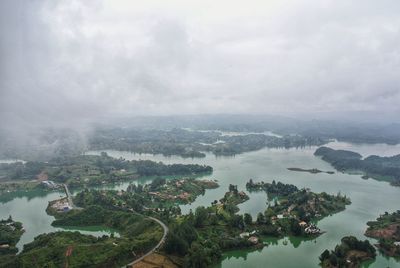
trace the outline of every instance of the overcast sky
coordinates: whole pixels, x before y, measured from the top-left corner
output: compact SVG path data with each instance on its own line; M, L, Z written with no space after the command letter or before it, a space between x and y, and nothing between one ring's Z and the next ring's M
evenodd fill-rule
M395 120L400 113L400 0L305 0L289 1L285 0L239 1L228 0L174 1L59 0L55 1L19 0L1 0L0 5L0 120L4 123L11 120L31 123L85 120L107 116L224 113L242 113L275 114L290 116L304 115L314 119L328 115L361 114L374 115L383 119Z

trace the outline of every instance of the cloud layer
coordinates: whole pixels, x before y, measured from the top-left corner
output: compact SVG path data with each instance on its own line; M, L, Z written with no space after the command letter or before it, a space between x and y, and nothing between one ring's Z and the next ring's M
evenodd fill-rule
M98 118L118 116L215 113L263 113L314 118L357 113L377 114L381 117L395 120L400 111L400 16L400 2L396 0L361 0L237 1L93 1L64 0L58 1L43 1L5 0L0 3L0 28L2 35L0 43L0 118L2 122L23 122L27 124L70 122L75 124Z

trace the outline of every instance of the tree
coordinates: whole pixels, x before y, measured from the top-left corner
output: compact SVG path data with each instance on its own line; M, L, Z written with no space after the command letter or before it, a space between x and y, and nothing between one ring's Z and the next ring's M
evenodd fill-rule
M327 259L330 257L330 253L329 250L326 249L321 255L319 258L321 262L325 262L323 261Z
M259 214L258 212L257 219L257 224L264 224L265 222L265 218L264 214L260 212Z
M245 229L244 228L243 216L239 215L233 215L230 220L230 224L233 228L234 227L241 229Z
M184 267L197 268L204 268L209 266L211 262L211 260L208 255L206 249L200 244L195 242L192 245L187 256L185 258L185 263Z
M247 225L251 225L252 223L252 216L250 214L246 213L244 215L244 223Z
M194 218L194 225L197 227L202 227L206 221L208 217L208 213L206 208L204 206L200 206L196 208Z
M177 235L171 232L169 232L166 239L164 248L167 253L172 254L177 254L181 256L184 256L188 251L188 249L189 247L187 242Z

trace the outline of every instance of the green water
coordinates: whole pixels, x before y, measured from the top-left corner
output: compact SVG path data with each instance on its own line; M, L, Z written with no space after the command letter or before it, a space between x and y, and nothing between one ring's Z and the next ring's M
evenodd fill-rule
M131 159L147 159L169 163L194 163L211 165L214 169L214 173L203 177L207 179L218 179L220 188L209 190L202 196L198 197L193 204L181 206L184 213L200 205L208 206L213 200L221 198L227 190L229 184L237 184L241 190L245 190L245 185L249 178L257 181L262 180L270 182L275 179L287 183L291 183L299 187L307 187L316 192L323 191L334 194L340 192L351 198L352 204L344 211L321 220L318 224L326 233L313 240L304 240L291 237L279 240L267 239L269 245L260 250L241 250L225 253L223 261L215 267L318 267L318 256L326 249L333 249L344 235L354 235L362 239L366 239L363 234L366 228L366 222L372 220L385 211L394 211L400 208L400 187L394 187L385 182L380 182L372 179L364 180L358 175L350 175L338 173L331 175L289 171L286 167L315 168L328 171L333 169L329 164L314 156L315 147L299 149L265 149L230 157L217 157L209 154L203 159L184 159L180 157L164 157L159 155L133 154L128 152L106 151L110 156ZM9 201L0 201L0 217L4 218L10 214L23 223L27 231L21 239L20 245L32 241L33 237L41 233L55 230L50 224L54 218L47 215L44 211L48 201L59 198L60 193L49 193L37 196L25 193ZM252 193L248 201L240 205L241 213L248 212L254 216L266 208L267 195L263 193ZM397 147L368 146L362 145L363 155L376 154L398 154ZM400 262L392 258L388 258L378 255L376 260L367 267L400 267ZM112 187L116 189L125 189L129 183L123 183ZM346 144L346 149L358 149L360 145ZM151 179L141 179L138 183L146 183ZM344 146L340 143L334 143L330 146ZM92 155L100 152L87 152ZM283 240L288 242L285 246Z
M318 257L326 249L333 249L343 236L354 235L362 240L367 238L363 235L368 221L373 220L380 214L386 211L391 212L400 209L400 187L394 187L385 182L376 181L371 179L365 180L358 175L350 175L339 173L331 174L312 174L305 172L295 172L287 170L287 167L316 168L327 171L334 171L334 168L314 155L315 147L299 149L267 149L238 155L234 157L218 157L208 154L206 158L200 159L185 159L178 157L164 157L160 155L134 154L128 152L106 151L110 156L128 159L147 159L169 163L195 163L211 165L214 169L213 175L203 177L209 179L217 179L220 185L218 189L209 190L202 196L198 197L195 202L189 205L181 206L184 213L200 205L208 206L213 200L221 198L227 190L229 184L237 184L241 190L245 190L245 185L249 178L257 181L262 180L270 182L274 179L301 187L307 187L316 192L325 192L333 194L340 192L351 198L352 204L344 211L323 219L318 224L326 233L313 240L304 240L297 238L287 238L278 240L261 250L241 250L225 253L223 261L215 267L318 267ZM391 155L400 153L400 147L396 146L358 145L347 144L334 142L328 146L353 150L361 149L363 156L374 154ZM266 208L267 195L263 193L248 193L251 199L240 205L241 213L247 212L255 216ZM366 264L365 267L400 267L400 262L393 259L378 255L374 262ZM285 239L288 241L287 245L282 244Z
M120 235L114 230L105 228L100 226L80 227L73 227L63 228L50 226L53 220L54 222L54 217L47 214L45 210L47 209L48 202L65 196L64 192L28 191L30 192L20 192L8 193L0 197L0 219L7 218L10 214L14 220L22 222L25 231L17 245L18 249L21 250L24 244L31 242L37 235L50 232L66 230L69 231L78 231L84 234L89 234L97 237L114 233L115 237Z

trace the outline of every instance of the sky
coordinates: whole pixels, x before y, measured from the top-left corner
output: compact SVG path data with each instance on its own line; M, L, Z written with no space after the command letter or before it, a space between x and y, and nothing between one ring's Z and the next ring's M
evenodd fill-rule
M181 1L57 0L1 0L0 5L0 121L4 125L16 124L35 126L39 124L83 124L87 121L120 116L230 113L237 114L273 114L296 117L317 118L358 116L380 120L396 121L400 112L400 1L396 0L278 0L248 1L221 0Z

